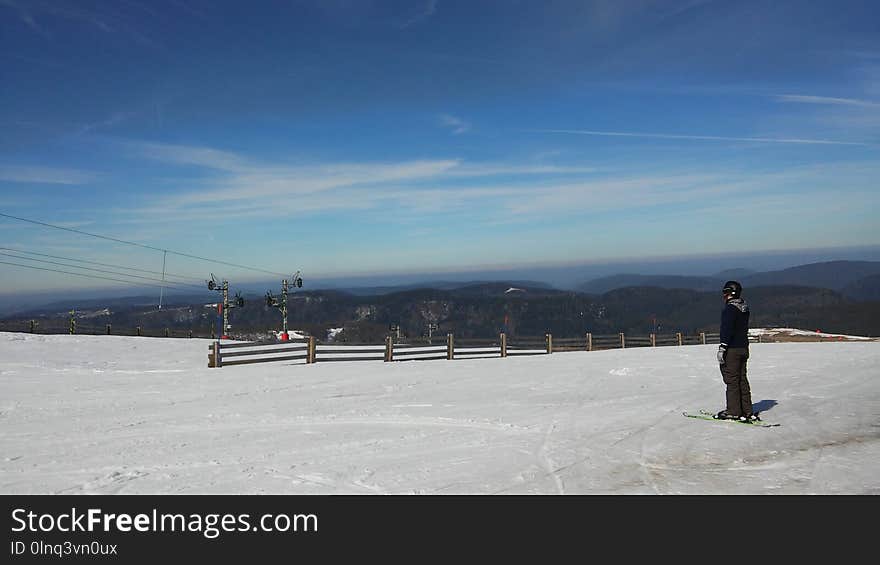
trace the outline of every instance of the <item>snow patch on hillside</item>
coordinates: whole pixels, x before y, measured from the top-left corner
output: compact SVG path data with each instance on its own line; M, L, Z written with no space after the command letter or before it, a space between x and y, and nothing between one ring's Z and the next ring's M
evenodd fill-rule
M840 334L825 333L818 330L810 331L793 328L752 328L748 330L750 336L780 337L778 336L792 337L796 336L805 337L838 338L856 341L871 341L875 338Z

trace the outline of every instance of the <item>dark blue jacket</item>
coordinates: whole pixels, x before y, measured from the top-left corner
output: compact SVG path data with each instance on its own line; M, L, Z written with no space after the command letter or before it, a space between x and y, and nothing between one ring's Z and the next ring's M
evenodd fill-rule
M748 347L749 308L747 303L742 298L736 298L728 300L722 312L721 318L720 335L720 341L723 346L734 348L743 348Z

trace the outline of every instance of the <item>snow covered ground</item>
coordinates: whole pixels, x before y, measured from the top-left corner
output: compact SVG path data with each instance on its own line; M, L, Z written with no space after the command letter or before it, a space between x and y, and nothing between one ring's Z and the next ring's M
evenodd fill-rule
M207 369L208 340L0 333L0 493L377 493L788 494L880 494L880 342L753 344L749 369L754 401L766 420L782 424L775 428L754 428L739 424L683 418L682 410L721 409L724 395L712 345L562 353L533 357L395 362L280 363Z

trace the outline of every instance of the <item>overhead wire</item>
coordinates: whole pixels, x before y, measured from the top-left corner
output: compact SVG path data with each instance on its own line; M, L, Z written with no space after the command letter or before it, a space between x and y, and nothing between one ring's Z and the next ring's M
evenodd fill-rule
M0 264L9 265L37 270L61 273L89 278L106 280L133 285L134 286L148 286L160 288L163 285L144 282L143 283L127 280L116 279L99 275L87 274L35 266L9 262L7 261L0 261ZM166 289L169 285L164 285Z
M157 275L161 274L160 272L132 267L110 264L88 260L47 254L0 246L0 250L11 251L15 253L60 259L68 261L80 262L85 263L134 271ZM166 272L165 275L180 279L187 279L202 282L202 278L176 274Z
M284 277L288 276L287 274L279 273L255 267L247 266L220 260L208 258L134 242L108 236L101 235L56 225L12 215L0 212L0 217L4 217L25 222L79 234L102 239L118 243L135 246L155 251L167 253L198 260L231 266L242 269L260 272Z
M7 253L0 252L0 256L5 256L28 261L44 263L84 270L99 272L116 275L165 283L161 286L177 290L183 290L185 287L198 288L202 287L186 283L176 283L173 281L162 280L162 279L112 271L104 269L98 269L91 267L86 267L42 259L33 258Z

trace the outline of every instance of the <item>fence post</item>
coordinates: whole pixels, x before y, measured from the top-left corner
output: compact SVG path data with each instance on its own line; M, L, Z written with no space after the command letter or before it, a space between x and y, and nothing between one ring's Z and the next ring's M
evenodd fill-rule
M586 334L586 350L588 351L592 351L592 333L590 332Z
M551 354L552 352L552 335L551 333L547 333L546 335L545 333L546 344L547 354Z
M651 333L650 335L650 339L651 347L656 347L656 335L655 333Z
M393 361L393 339L390 335L386 336L385 343L385 352L384 361L389 362Z
M706 337L705 332L701 332L700 335L701 338L701 342L704 346L706 343Z
M676 335L677 337L678 344L680 347L683 343L682 333L680 332L679 331Z
M307 364L312 364L316 363L316 338L313 336L309 336L307 355L307 359L306 360Z
M623 349L625 349L625 337L623 332L622 331L619 335L621 347Z
M211 345L211 352L209 355L209 368L217 368L222 367L222 360L220 346L220 342L214 341Z
M454 359L454 338L452 333L447 333L447 360L451 360Z
M501 352L501 356L502 358L507 357L507 343L506 334L502 332L500 335Z

